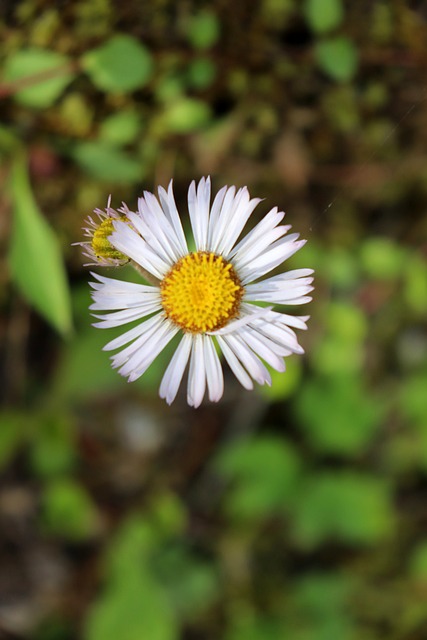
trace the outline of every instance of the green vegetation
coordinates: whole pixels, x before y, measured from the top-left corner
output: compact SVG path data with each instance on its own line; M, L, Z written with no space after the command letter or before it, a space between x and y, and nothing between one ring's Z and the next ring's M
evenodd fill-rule
M227 640L425 640L427 572L427 318L425 62L427 54L427 16L422 3L399 0L347 3L342 0L262 0L258 3L153 2L6 0L0 7L0 242L1 246L0 325L0 636L45 640L163 640L223 638ZM112 368L102 346L122 331L92 329L87 271L77 242L83 239L81 227L94 208L124 202L135 208L138 196L173 178L178 207L187 223L185 198L189 181L211 173L215 191L225 184L248 185L252 195L263 198L253 222L277 204L287 210L286 220L309 241L289 262L289 268L312 267L316 272L313 302L297 313L310 313L309 330L301 339L306 355L288 358L286 374L272 373L273 386L247 392L227 373L225 399L195 411L186 407L184 395L170 408L157 397L159 381L174 348L166 349L140 380L129 385ZM113 275L128 280L138 276L127 266Z

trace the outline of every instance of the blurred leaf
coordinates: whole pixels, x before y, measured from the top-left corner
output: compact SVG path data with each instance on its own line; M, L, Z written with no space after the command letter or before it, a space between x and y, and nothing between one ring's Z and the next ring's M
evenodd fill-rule
M211 111L209 106L203 101L193 98L178 98L167 106L161 117L161 120L166 130L175 133L183 134L192 132L204 127L211 120Z
M400 406L405 416L414 422L425 423L427 426L427 373L423 372L409 376L402 380L399 390L399 394Z
M14 218L9 259L10 268L12 277L30 303L62 334L67 334L71 329L71 309L68 284L62 258L55 235L39 210L33 196L30 185L24 156L17 155L13 163L11 181L11 189L13 204Z
M297 358L286 358L286 371L281 373L269 368L272 380L271 386L265 385L257 387L257 392L269 401L274 402L282 401L292 396L298 387L302 376L302 368L301 359Z
M351 303L340 301L330 302L325 313L325 323L330 333L335 336L352 343L360 343L366 338L368 331L368 324L366 316L360 308Z
M271 436L263 436L246 441L238 442L228 446L220 455L216 464L217 471L233 482L226 499L226 510L234 517L238 519L255 519L270 515L276 511L283 511L293 501L295 486L300 474L300 462L292 446L282 439Z
M291 601L288 608L283 636L294 638L298 640L329 640L334 637L343 640L352 640L356 637L354 633L355 629L349 614L349 603L352 593L352 586L351 581L347 576L331 573L311 572L296 580L290 597Z
M182 619L193 619L209 606L218 595L218 579L214 568L206 562L198 561L181 543L176 545L158 548L153 567L167 590L174 608Z
M75 161L90 175L98 179L116 183L134 183L142 180L142 168L140 162L125 152L111 145L101 141L86 141L75 145L71 153Z
M406 260L404 275L404 298L409 306L414 312L422 314L427 313L427 262L419 253L415 253Z
M318 474L309 480L294 503L293 532L295 540L304 547L311 548L329 539L339 540L346 543L359 546L377 544L392 534L394 527L394 516L389 487L380 479L347 471Z
M220 33L220 24L216 15L208 9L205 9L194 15L190 18L187 31L187 36L194 49L205 50L215 45L218 40Z
M390 280L396 279L401 275L407 259L407 253L404 248L400 246L391 239L384 237L366 238L361 245L360 256L361 264L369 277Z
M57 74L48 79L39 81L15 92L13 97L23 105L38 108L45 108L51 106L62 93L66 87L75 77L75 73L71 71L69 58L57 52L35 48L30 48L17 51L8 57L4 64L3 80L8 83L12 83L35 76L40 73L58 70Z
M304 12L307 20L311 28L314 32L322 33L335 28L340 25L344 17L344 8L341 0L305 0L304 7Z
M42 498L42 523L48 533L62 537L69 540L77 541L86 539L94 533L98 524L98 514L92 501L82 486L71 479L61 479L57 478L45 488Z
M6 154L12 152L18 148L20 144L20 140L15 134L11 127L0 124L0 152Z
M345 37L336 37L316 43L314 50L315 58L320 68L330 77L335 80L344 82L352 79L357 71L358 65L358 53L352 41Z
M421 581L425 584L427 584L427 540L422 540L416 547L412 553L410 560L409 567L409 572L411 577Z
M76 458L73 439L73 425L67 415L44 415L38 416L36 429L34 430L32 444L30 451L30 455L31 465L36 474L42 477L49 477L69 472L73 468Z
M350 341L340 336L336 336L332 334L325 337L314 346L311 354L311 358L313 366L318 373L330 376L338 376L340 375L351 376L361 371L365 360L365 352L363 346L355 341Z
M191 86L197 89L204 89L210 86L216 77L217 71L215 64L210 60L206 58L197 58L188 65L187 72L188 80Z
M141 121L137 112L132 110L124 110L111 115L102 122L99 134L101 139L107 143L119 146L131 143L136 139L140 131L141 125Z
M112 37L105 43L99 47L88 52L82 57L82 65L95 85L100 89L109 92L131 92L146 85L152 75L153 65L151 54L137 39L129 35L120 34Z
M161 121L165 129L173 133L189 133L202 128L208 123L211 117L211 111L208 105L204 102L195 98L180 98L170 103L161 117Z
M150 552L156 545L156 536L146 521L139 517L133 517L124 523L110 547L108 555L109 559L108 581L105 590L92 607L87 618L84 636L85 640L140 640L145 637L154 640L174 640L178 638L178 629L174 613L165 590L151 571Z
M0 414L0 470L4 469L18 451L21 446L28 435L30 430L30 417L23 413L9 411Z
M302 387L295 399L295 409L301 428L304 432L310 445L319 451L342 455L354 455L363 452L371 443L381 425L384 414L384 406L361 388L358 379L341 379L324 382L317 380L309 380Z

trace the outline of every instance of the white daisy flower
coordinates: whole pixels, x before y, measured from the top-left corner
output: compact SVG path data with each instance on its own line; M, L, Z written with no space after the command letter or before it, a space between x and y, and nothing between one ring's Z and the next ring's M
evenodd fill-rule
M293 316L272 309L274 305L299 305L310 301L308 294L312 289L312 269L299 269L264 278L304 245L305 240L298 240L298 234L287 234L289 226L279 225L285 215L275 207L251 230L239 240L244 226L260 200L250 198L247 188L223 187L211 202L211 179L202 178L197 186L192 181L188 194L188 205L195 250L190 253L174 198L171 182L167 191L159 186L159 199L147 191L138 201L138 212L121 209L122 216L111 216L114 231L107 237L113 248L147 274L152 284L129 283L94 274L91 310L108 312L94 315L100 320L94 325L101 328L121 326L133 321L142 321L106 345L105 350L120 350L112 359L114 367L131 382L140 377L171 340L179 333L181 339L161 381L160 396L170 404L175 398L186 368L189 362L187 397L189 405L199 407L207 390L209 400L216 402L222 397L224 384L218 350L222 353L235 376L246 389L253 389L253 382L271 384L271 376L264 362L277 371L285 371L285 356L304 353L292 328L305 329L308 316ZM272 304L265 308L259 302Z

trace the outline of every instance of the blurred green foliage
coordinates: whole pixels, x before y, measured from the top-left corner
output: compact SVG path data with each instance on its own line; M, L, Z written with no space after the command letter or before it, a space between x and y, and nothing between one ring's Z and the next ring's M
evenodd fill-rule
M264 0L256 5L85 0L69 3L25 0L0 6L0 179L2 183L0 243L6 250L0 273L1 337L0 494L0 631L35 640L110 640L171 640L182 638L329 640L425 640L426 632L427 541L425 536L427 475L427 297L425 152L427 128L423 114L427 25L423 4L396 0L357 4L336 0ZM91 328L87 269L72 242L79 241L84 218L96 207L104 207L111 192L114 208L123 200L133 207L142 190L173 178L178 207L185 214L185 190L190 180L211 172L215 186L248 183L252 194L266 197L254 219L276 204L286 207L288 221L310 241L290 262L290 268L313 267L316 271L314 300L307 311L312 317L301 340L307 355L288 358L286 374L272 373L272 385L247 394L227 372L224 401L191 412L182 398L170 409L156 398L159 381L175 345L164 351L140 381L129 385L112 369L103 345L121 332ZM136 278L126 267L113 277Z

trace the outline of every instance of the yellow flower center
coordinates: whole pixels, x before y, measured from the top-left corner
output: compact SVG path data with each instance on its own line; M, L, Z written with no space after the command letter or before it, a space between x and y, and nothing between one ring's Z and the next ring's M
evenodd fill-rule
M212 253L199 251L189 254L178 261L164 278L160 284L163 307L168 317L185 331L199 333L216 330L221 328L238 315L241 300L244 290L232 265L219 256Z
M109 217L110 218L105 218L95 231L94 231L91 243L92 248L95 254L99 258L110 259L128 261L128 257L113 247L108 238L114 231L113 218Z

